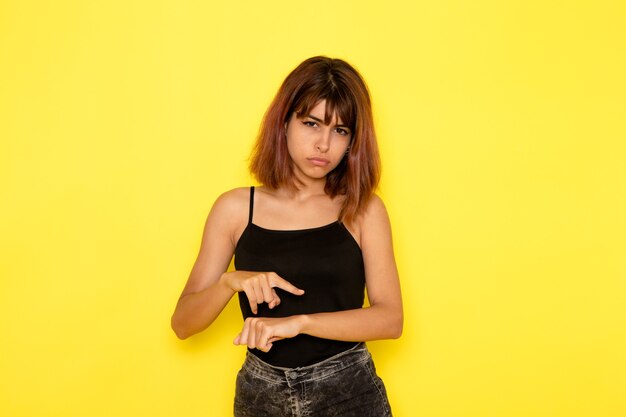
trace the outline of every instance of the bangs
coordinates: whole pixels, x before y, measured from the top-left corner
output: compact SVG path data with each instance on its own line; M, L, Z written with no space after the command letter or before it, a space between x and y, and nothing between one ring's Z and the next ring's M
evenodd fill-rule
M356 101L349 92L342 89L336 83L328 83L329 85L320 86L317 88L312 88L305 92L298 98L294 101L294 110L299 117L306 116L320 101L326 100L325 107L324 123L329 125L334 115L353 131L354 131L356 123Z

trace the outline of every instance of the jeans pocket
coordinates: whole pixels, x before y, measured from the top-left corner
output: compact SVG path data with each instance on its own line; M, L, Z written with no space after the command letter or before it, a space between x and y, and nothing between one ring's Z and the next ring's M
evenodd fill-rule
M376 388L384 407L386 413L384 417L391 417L392 415L391 409L388 398L386 390L384 383L381 378L377 375L376 371L375 366L371 358L366 362L366 367L369 373L372 383Z
M250 371L245 366L238 372L236 381L234 407L234 417L273 417L286 415L286 403L280 400L289 397L286 387L279 383L271 382L265 379L260 378Z
M368 365L368 360L361 360L325 377L307 382L306 387L306 393L310 415L315 416L369 417L386 417L390 415L389 407L384 391L374 379Z

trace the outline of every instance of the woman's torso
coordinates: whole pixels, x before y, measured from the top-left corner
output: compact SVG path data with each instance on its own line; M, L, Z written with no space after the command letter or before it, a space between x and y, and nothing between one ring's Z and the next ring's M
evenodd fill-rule
M251 188L249 222L238 240L235 250L235 270L274 272L305 292L303 296L296 296L276 288L282 302L271 310L266 303L258 306L258 317L284 317L299 314L337 311L361 308L364 300L365 277L362 253L359 246L351 234L341 222L337 221L318 227L293 230L276 230L263 228L253 223L254 203L254 188ZM276 341L269 352L250 350L254 354L271 365L292 368L313 364L355 346L357 342L345 342L319 338L302 334L293 338ZM239 292L240 305L244 319L253 316L245 293Z

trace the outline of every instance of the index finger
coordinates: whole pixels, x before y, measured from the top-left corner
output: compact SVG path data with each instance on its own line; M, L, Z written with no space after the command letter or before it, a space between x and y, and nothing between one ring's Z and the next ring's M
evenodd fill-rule
M286 291L295 295L300 295L304 294L304 290L298 288L293 285L284 279L276 275L270 279L270 286L273 288L280 288Z

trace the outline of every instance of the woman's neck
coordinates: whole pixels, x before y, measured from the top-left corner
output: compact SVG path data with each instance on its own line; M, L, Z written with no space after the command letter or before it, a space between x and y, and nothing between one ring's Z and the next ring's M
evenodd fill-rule
M281 190L281 194L284 193L283 195L289 198L300 201L310 199L308 198L324 195L326 195L325 190L326 178L322 178L317 180L308 179L305 181L298 179L295 188L285 188Z

